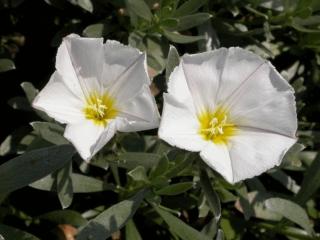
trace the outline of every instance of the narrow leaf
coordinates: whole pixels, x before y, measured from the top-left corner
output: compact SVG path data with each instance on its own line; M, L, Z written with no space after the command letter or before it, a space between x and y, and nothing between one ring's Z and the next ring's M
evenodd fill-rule
M219 229L216 236L216 240L224 240L225 238L224 237L224 233L222 229Z
M207 173L205 169L201 167L200 172L200 183L207 200L212 211L214 215L216 220L219 220L221 215L221 207L219 198L217 194L214 190L211 184L211 182Z
M70 143L63 137L64 128L59 125L55 123L43 122L32 122L31 125L37 134L43 138L43 139L56 145L61 145Z
M26 127L22 126L23 127L16 128L11 134L7 136L0 146L0 156L4 156L8 154L14 154L18 152L19 148L19 144L23 138L25 138L30 131L30 129Z
M212 218L203 228L201 231L201 233L202 233L211 239L213 239L217 232L217 222L215 218Z
M33 85L32 83L28 82L24 82L20 84L22 85L21 86L24 91L29 102L32 103L35 98L39 92Z
M12 239L13 240L17 239L18 240L40 240L40 239L29 233L23 231L6 225L0 224L0 239L8 240Z
M178 52L176 49L173 45L170 45L170 48L168 54L166 66L166 80L168 83L169 79L169 78L175 67L179 65L180 59Z
M100 214L95 218L82 228L80 230L77 236L77 240L84 240L91 239L100 240L104 240L110 237L112 233L122 228L126 224L128 220L132 218L136 211L139 207L147 191L142 190L130 199L124 200L112 206Z
M112 185L104 182L104 181L91 177L79 174L73 173L72 176L72 184L74 193L82 193L97 192L110 190L114 190L115 187Z
M166 154L165 153L158 163L152 170L149 175L149 178L152 179L153 179L157 177L162 175L162 174L168 170L169 166L169 162L168 158Z
M15 65L13 61L9 59L0 59L0 73L3 72L4 72L15 69Z
M93 5L92 0L67 0L70 2L75 5L77 5L85 10L89 12L93 12Z
M119 154L119 160L117 163L119 167L122 167L128 169L132 169L140 165L146 168L146 169L150 169L151 168L157 164L161 157L161 155L160 154L136 152L125 152Z
M84 225L87 224L88 221L84 218L82 216L79 212L71 210L58 210L50 212L49 212L39 216L38 218L41 220L49 221L49 222L57 224L70 224L74 226L79 227Z
M177 16L183 16L191 14L195 12L207 2L207 0L189 0L184 3L175 11L174 15Z
M279 182L290 191L294 192L292 193L297 193L300 189L300 188L299 184L298 186L295 180L293 179L283 171L279 169L278 169L274 171L270 171L269 174L270 176Z
M161 26L165 28L171 29L175 29L178 25L179 22L178 19L172 18L168 18L161 21Z
M178 25L168 29L178 31L183 31L199 25L209 20L212 16L211 14L207 13L196 13L196 14L184 16L178 18Z
M248 193L248 198L249 202L248 206L253 209L252 210L252 215L256 218L264 219L265 220L280 221L282 217L280 214L271 211L266 208L265 203L266 200L272 197L273 196L269 193L264 191L260 192L255 191L253 192ZM244 211L243 206L240 204L240 200L237 200L235 204L236 209L243 213Z
M175 163L173 167L169 168L169 170L163 174L163 177L165 177L168 179L178 176L181 172L188 168L193 162L196 157L196 155L194 154L186 154L182 153L181 156L182 157L181 160L179 160L179 156L175 156Z
M38 94L39 93L38 89L35 88L32 83L28 82L25 82L21 83L21 86L26 95L27 98L30 104L32 104L33 101ZM40 117L46 121L52 121L52 118L51 118L45 113L41 111L37 110L35 110L35 111L39 117Z
M142 238L136 227L136 226L133 220L131 219L127 222L125 230L126 236L126 240L142 240Z
M291 26L297 30L301 32L308 33L319 33L320 31L319 27L320 21L320 16L312 16L310 17L305 19L297 17L294 17L292 20ZM312 27L313 25L313 29Z
M153 206L157 213L161 216L168 226L170 230L180 237L181 239L186 240L196 240L194 239L208 240L210 239L200 232L193 228L188 225L170 213L156 206Z
M296 197L296 201L300 204L303 204L310 199L320 186L320 154L319 152L316 158L312 163L310 167L307 170L304 177L303 181L301 185L301 188Z
M72 178L71 179L72 169L72 163L67 163L64 167L57 172L56 184L57 188L58 197L63 209L67 208L71 205L73 197Z
M250 205L250 201L247 188L245 184L241 184L241 186L236 190L239 196L239 201L246 220L249 220L252 215L253 217L254 211L254 210L251 204Z
M295 203L291 201L285 199L279 198L270 198L265 201L265 204L267 208L268 209L279 214L293 222L297 224L303 228L311 235L313 231L311 226L310 221L306 212L302 207Z
M172 184L161 189L156 191L157 194L161 195L165 195L172 196L180 194L185 192L191 189L193 186L194 185L193 182L184 182L180 183Z
M13 109L25 111L32 111L32 109L28 100L24 97L16 96L18 97L14 97L8 100L8 103Z
M146 173L145 168L141 166L139 166L127 173L134 181L137 181L148 182L148 179Z
M62 145L58 146L44 148L28 152L20 156L10 160L0 166L0 193L8 193L23 187L55 171L60 168L64 165L70 160L74 153L74 148L69 145Z
M96 23L98 24L93 24L86 27L83 31L83 35L87 37L96 38L103 37L104 33L105 25L102 23Z
M169 32L171 31L164 30L164 34L170 41L183 44L195 42L201 40L205 38L202 36L194 36L182 35L178 33L174 32Z
M144 0L126 0L127 5L128 9L135 13L138 16L145 19L146 20L150 22L153 16L148 6L145 2Z
M76 193L85 193L98 192L110 190L114 190L114 186L110 184L106 184L105 182L95 178L87 176L80 174L74 173L71 175L72 179L72 184L73 192ZM56 188L56 179L55 181L56 176L55 174L51 174L37 181L30 184L29 186L30 186L37 189L47 191L57 191Z

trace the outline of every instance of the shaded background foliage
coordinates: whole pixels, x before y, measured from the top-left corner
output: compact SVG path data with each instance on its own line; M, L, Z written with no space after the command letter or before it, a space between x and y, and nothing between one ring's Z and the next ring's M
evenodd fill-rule
M2 120L0 155L0 234L9 239L64 239L67 232L73 235L80 229L77 239L86 239L90 234L95 239L104 239L112 235L113 239L274 239L319 239L320 223L319 193L320 179L319 131L320 113L320 2L316 0L230 0L226 1L186 0L36 0L32 1L16 0L0 0L0 88ZM299 125L299 141L286 156L281 167L257 177L232 186L224 181L218 174L198 164L199 160L196 156L170 147L156 138L156 131L149 131L137 134L118 134L93 161L92 165L84 164L62 136L63 128L43 114L34 112L29 105L38 90L45 85L53 71L56 51L63 37L70 33L77 33L83 36L118 40L147 52L150 75L153 79L152 89L161 110L161 94L166 88L166 81L170 73L179 60L179 54L200 52L220 47L241 46L269 59L296 90Z

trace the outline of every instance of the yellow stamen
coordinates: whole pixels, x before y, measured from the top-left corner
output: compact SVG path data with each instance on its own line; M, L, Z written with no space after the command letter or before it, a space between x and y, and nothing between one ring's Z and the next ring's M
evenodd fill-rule
M221 107L217 107L214 111L209 111L207 110L198 115L198 119L200 123L199 133L204 139L208 141L212 141L217 144L227 144L229 139L236 134L237 128L229 119L229 115L227 110Z
M106 126L109 121L117 116L118 112L118 111L115 106L115 99L111 97L108 93L104 93L103 95L99 94L96 92L92 92L86 100L86 105L83 110L84 113L86 118L93 121L95 124L100 125Z

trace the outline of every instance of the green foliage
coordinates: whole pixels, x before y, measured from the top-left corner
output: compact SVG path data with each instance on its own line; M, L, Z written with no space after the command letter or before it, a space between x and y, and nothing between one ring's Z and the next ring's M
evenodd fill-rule
M169 230L174 234L178 235L181 239L190 240L195 239L199 239L210 240L205 235L201 233L189 226L178 218L174 216L170 213L156 206L154 206L154 208L158 214L162 217L165 223L169 226Z
M320 186L319 180L320 178L320 170L319 172L320 166L320 155L318 154L316 158L315 158L305 174L305 176L301 185L300 191L298 192L296 198L298 203L303 204L317 191Z
M271 198L266 200L266 205L267 209L273 212L279 213L279 214L296 223L302 227L311 235L313 231L307 215L304 209L302 208L298 205L290 201L284 199L278 198Z
M165 71L166 81L168 82L170 75L173 71L175 67L179 65L180 60L179 58L179 54L174 46L170 45L169 51L168 53L166 67Z
M90 221L85 225L81 228L77 236L77 239L86 239L90 238L98 240L102 240L110 237L112 233L122 228L126 223L134 214L140 205L146 192L144 190L139 192L134 196L130 199L124 200L114 205L100 214L95 218Z
M15 66L13 61L9 59L0 59L0 72L3 72L15 69Z
M74 153L74 149L69 145L63 145L59 146L55 146L32 151L29 152L8 161L0 166L0 194L8 193L25 186L37 180L58 169L71 160L71 158Z
M39 240L39 238L38 238L33 235L15 228L8 226L0 224L0 230L1 234L0 237L6 239L13 239L30 240Z
M0 152L0 239L58 239L60 226L74 227L77 231L77 239L106 239L119 234L121 239L137 240L144 239L224 239L228 240L241 239L320 239L319 209L320 165L319 147L320 143L320 100L319 96L320 80L320 5L318 0L219 0L215 1L199 0L105 0L59 0L29 1L19 0L15 1L0 1L0 77L3 85L1 95L3 101L1 117L5 122L2 126ZM160 110L162 106L162 93L166 91L168 80L183 54L212 50L219 47L240 46L270 60L296 91L299 130L297 134L298 142L286 154L280 166L260 176L232 185L203 163L196 153L190 153L168 145L157 138L157 130L135 133L119 133L88 163L82 161L71 145L63 136L65 126L58 123L44 113L31 108L33 101L54 70L54 60L57 48L63 37L71 33L76 33L86 37L100 37L117 40L146 52L153 91Z
M89 193L105 191L110 190L115 190L115 189L114 185L104 183L103 181L96 178L87 176L82 174L72 173L70 177L71 177L71 180L73 193ZM37 189L47 191L57 191L57 172L54 172L54 173L43 178L28 185L30 186Z
M84 218L83 219L82 215L75 211L69 210L57 210L55 211L49 212L39 216L38 218L42 221L45 221L57 224L70 224L74 226L79 227L83 226L89 222Z
M59 199L63 209L67 208L71 205L73 197L72 176L72 167L71 163L67 163L64 167L57 172L56 181L56 186Z
M126 225L126 239L133 240L142 240L142 238L135 225L133 221L134 220L129 220Z

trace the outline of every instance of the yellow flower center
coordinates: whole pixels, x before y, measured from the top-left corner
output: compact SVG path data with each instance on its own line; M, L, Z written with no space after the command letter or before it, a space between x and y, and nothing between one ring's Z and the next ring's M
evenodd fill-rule
M205 140L214 142L216 144L227 144L229 139L236 134L237 128L229 119L228 115L229 115L227 110L222 108L223 107L219 107L214 111L205 111L198 115L198 119L200 123L199 133Z
M115 99L114 99L106 93L105 94L101 95L95 92L92 92L86 100L86 105L83 110L84 113L86 118L93 121L95 124L100 125L106 126L109 121L117 116L118 112L118 111L115 106Z

